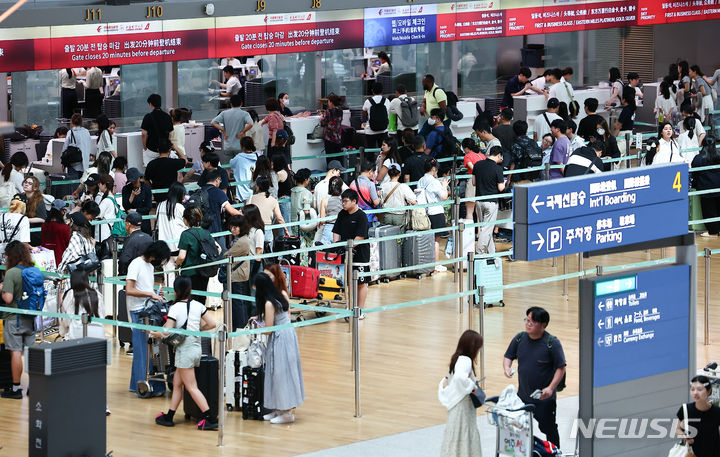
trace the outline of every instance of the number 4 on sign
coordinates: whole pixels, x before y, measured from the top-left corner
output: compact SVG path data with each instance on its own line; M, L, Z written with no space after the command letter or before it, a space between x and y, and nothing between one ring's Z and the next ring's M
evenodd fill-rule
M680 172L677 172L672 188L677 190L677 192L680 192L682 187L681 180L681 176Z

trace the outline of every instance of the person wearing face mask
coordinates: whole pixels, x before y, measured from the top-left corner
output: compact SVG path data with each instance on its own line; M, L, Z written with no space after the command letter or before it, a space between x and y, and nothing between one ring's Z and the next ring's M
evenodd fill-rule
M280 112L285 118L289 118L306 117L310 115L310 111L304 111L293 114L289 107L290 105L290 96L286 93L280 93L278 96L278 100L280 104Z
M607 122L601 118L595 127L595 132L587 138L590 143L597 139L602 141L605 146L602 155L603 158L617 158L621 156L620 150L619 150L616 138L610 134ZM609 171L612 167L612 163L605 163L605 171Z
M720 455L720 408L712 404L709 397L712 392L712 385L709 378L699 374L691 379L690 392L693 402L681 406L676 415L680 421L677 426L677 435L688 443L696 457L715 457ZM685 422L686 416L689 421L687 425L693 427L696 431L695 437L691 438L685 435Z

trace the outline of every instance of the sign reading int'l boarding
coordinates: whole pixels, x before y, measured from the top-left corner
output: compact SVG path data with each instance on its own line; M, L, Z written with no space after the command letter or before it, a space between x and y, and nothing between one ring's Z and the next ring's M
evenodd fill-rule
M684 234L688 229L688 168L686 164L664 164L540 182L514 187L514 246L516 258L523 260L535 260L614 247Z

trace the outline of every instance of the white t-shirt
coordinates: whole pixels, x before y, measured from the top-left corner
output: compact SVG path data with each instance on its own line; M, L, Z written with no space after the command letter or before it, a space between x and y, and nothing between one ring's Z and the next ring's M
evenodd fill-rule
M666 100L662 94L658 94L655 101L655 108L662 112L665 119L669 119L671 114L677 107L676 102L671 92L671 97Z
M30 228L29 219L23 215L16 213L2 213L0 216L0 241L5 242L16 240L28 243L30 242ZM19 226L15 235L11 237L12 234L18 224Z
M250 229L249 235L249 239L252 246L256 249L264 249L264 232L254 227ZM256 252L258 251L253 251Z
M387 168L389 172L389 170L391 165L396 162L389 158L387 160L386 158L382 164L382 166L388 167ZM380 183L377 184L381 185L385 183L390 181L390 178L387 172ZM381 170L378 168L377 173Z
M156 214L157 218L158 238L166 242L171 251L174 251L178 249L178 241L183 231L187 229L183 221L184 206L181 204L176 204L173 211L173 218L169 219L167 215L167 201L163 201L158 205Z
M330 179L326 178L318 182L314 190L315 207L320 208L321 203L323 199L329 197L329 183ZM342 191L343 191L349 188L343 181L342 187Z
M571 139L571 144L572 152L586 145L584 139L577 135L576 135Z
M117 151L117 137L113 135L111 138L109 131L104 130L101 135L99 141L97 145L97 150L98 154L105 151L109 152L113 151Z
M135 288L143 292L154 292L154 269L152 264L145 261L143 257L141 256L136 258L129 264L127 276L127 280L135 280ZM127 295L127 306L129 311L141 310L147 297L135 297Z
M182 328L187 320L186 329L192 331L200 331L202 316L207 312L207 308L196 300L190 300L190 308L189 319L188 316L188 303L184 301L177 302L170 306L168 313L168 319L171 319L175 321L175 328Z
M441 196L445 189L444 187L438 179L429 174L425 174L418 182L417 187L417 193L420 194L420 193L424 194L427 203L435 203L443 201ZM427 207L427 214L429 215L444 214L444 206L440 205L436 205Z
M221 61L221 67L225 67L225 66L229 65L235 68L241 67L241 63L238 59L234 58L223 58Z
M680 155L679 150L679 146L674 140L668 141L661 139L659 141L659 148L656 154L653 159L653 165L662 163L677 162L685 162L685 159Z
M542 113L536 116L534 123L534 131L537 136L537 141L542 141L543 136L551 132L550 125L554 120L562 118L558 114L546 112L546 113ZM547 116L547 122L545 119L544 114Z
M549 98L557 98L561 102L565 102L569 109L569 107L571 102L574 97L574 91L571 84L567 82L560 81L552 86L549 91Z
M700 151L689 151L689 150L698 148L697 137L697 132L692 132L694 133L693 138L689 138L689 132L685 131L678 136L677 141L677 145L679 148L682 156L686 162L691 163L693 159Z
M701 146L700 141L700 135L702 135L706 133L701 121L699 119L695 118L695 126L694 133L695 133L694 137L697 141L697 147ZM684 123L680 121L679 126L680 133L684 133L685 132Z
M394 208L406 206L416 202L416 197L414 193L406 183L399 183L399 187L395 188L398 184L398 182L387 181L381 185L380 195L383 202L382 206L385 208ZM406 210L401 210L396 212L390 211L391 214L404 214ZM391 196L385 200L385 199L389 195Z
M375 131L370 128L371 109L372 105L368 98L363 105L362 109L367 113L368 120L365 129L365 133L371 135L385 133L389 130L386 129L379 131ZM386 111L389 116L390 110L390 103L387 98L385 98L381 95L376 95L372 97L376 104L379 104L383 98Z
M111 198L110 197L106 197L99 203L100 213L98 217L101 219L114 219L117 214L116 207ZM112 227L115 223L103 223L95 226L95 230L96 232L95 237L98 242L101 242L110 237Z
M10 175L10 179L13 183L18 193L24 193L23 184L25 178L24 175L13 168L11 171Z
M531 81L531 85L536 88L542 91L544 91L546 87L546 81L545 76L541 76ZM525 94L533 94L536 93L530 90L529 90L525 92L527 93Z
M235 95L240 93L242 86L238 78L237 77L233 75L227 80L226 84L226 88L225 92L227 92L231 95Z
M181 124L177 124L173 126L173 130L170 134L169 138L171 142L174 146L175 150L179 150L183 154L185 154L185 139L186 141L185 132L185 127Z

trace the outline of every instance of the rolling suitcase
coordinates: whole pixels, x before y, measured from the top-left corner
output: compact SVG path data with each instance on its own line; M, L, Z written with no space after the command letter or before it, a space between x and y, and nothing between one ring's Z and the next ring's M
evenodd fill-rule
M210 413L211 417L217 417L218 411L218 403L219 363L216 358L203 356L198 367L195 368L195 374L198 388L203 394L210 408ZM183 395L183 401L185 416L186 419L194 418L199 420L202 419L202 412L185 388Z
M394 239L378 242L379 270L385 270L401 268L402 248L401 240ZM369 232L370 237L382 237L399 235L401 231L400 227L391 225L384 225L377 227L371 228ZM401 274L397 272L398 273L381 274L380 279L387 281L398 278Z
M290 294L292 297L313 299L318 297L319 271L316 269L308 267L294 266L290 266Z
M505 306L503 299L503 289L497 287L503 286L502 261L501 257L494 259L479 259L475 261L476 287L484 286L485 288L483 299L485 307L497 306L501 307Z
M131 322L130 316L128 311L126 299L126 291L123 289L118 291L118 320L120 321ZM132 329L124 327L118 327L117 335L120 344L122 347L126 343L130 346L132 346Z
M264 382L264 371L262 367L258 368L251 368L249 365L242 368L242 416L244 420L263 420Z
M273 253L280 253L278 258L286 261L292 265L300 265L300 255L298 254L283 255L280 251L285 251L297 249L301 248L301 242L299 237L288 237L282 236L276 238L273 245Z
M405 233L413 233L415 236L404 238L402 246L402 266L407 267L434 262L435 237L434 233L428 233L409 231ZM405 271L405 276L415 277L419 277L430 274L434 271L434 267L417 268Z
M225 374L225 406L228 411L240 410L242 403L242 370L247 364L247 351L241 351L231 350L226 353L225 360L226 369Z
M319 287L318 298L326 300L343 301L344 298L343 294L344 290L340 282L336 279L331 277L323 276L319 276Z
M11 361L11 355L10 351L6 350L4 344L0 346L0 389L10 389L13 384L12 380Z

